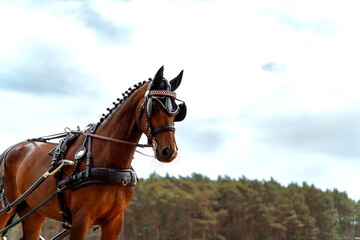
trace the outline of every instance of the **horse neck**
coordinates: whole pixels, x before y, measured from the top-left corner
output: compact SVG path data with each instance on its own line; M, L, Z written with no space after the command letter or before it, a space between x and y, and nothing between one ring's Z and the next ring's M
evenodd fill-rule
M140 94L135 93L127 99L122 105L117 107L113 112L98 128L96 134L116 139L123 140L135 143L139 142L142 133L138 130L136 121L137 117L137 106L140 100ZM121 144L109 141L96 139L94 137L93 142L93 149L92 153L93 157L93 167L123 168L124 169L130 168L136 147L128 144Z

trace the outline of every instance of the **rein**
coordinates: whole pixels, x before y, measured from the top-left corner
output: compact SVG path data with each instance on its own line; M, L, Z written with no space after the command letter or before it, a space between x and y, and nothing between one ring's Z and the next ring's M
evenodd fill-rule
M121 140L100 135L91 133L88 131L71 131L68 133L78 134L82 134L86 137L85 138L88 136L99 139L112 142L121 144L125 144L142 148L151 147L155 148L153 144L141 144L133 142L125 141L126 140ZM147 157L154 157L153 155L149 155L144 153L137 150L134 150L138 153Z
M91 133L87 131L72 131L69 133L78 134L82 134L86 136L89 136L103 140L109 141L117 143L130 145L143 148L149 147L153 147L152 146L151 144L141 144L133 142L125 141L126 140L121 140L104 136L99 135Z
M31 187L12 203L9 203L2 189L2 196L1 200L2 206L3 207L0 211L0 215L2 214L11 212L13 208L17 206L24 201L26 197L32 193L42 182L44 182L47 177L55 175L55 174L61 170L63 166L68 165L73 165L75 164L71 161L67 160L64 159L59 162L59 166L55 167L50 167L50 169L39 178ZM11 228L18 224L27 218L52 199L57 195L65 189L61 189L57 188L50 196L36 207L16 221L8 225L2 229L0 230L0 234L6 232ZM1 186L3 183L3 173L2 176Z

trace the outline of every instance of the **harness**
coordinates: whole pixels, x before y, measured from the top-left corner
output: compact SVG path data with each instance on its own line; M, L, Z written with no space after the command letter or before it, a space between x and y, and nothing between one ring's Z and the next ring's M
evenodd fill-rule
M61 217L63 224L62 224L65 229L70 229L72 222L71 210L65 207L64 200L63 191L68 190L75 190L83 186L91 184L121 184L124 186L135 186L138 181L135 171L131 169L97 168L91 168L92 152L91 154L92 144L92 136L86 135L82 146L80 146L75 154L76 161L72 173L64 179L62 180L63 175L61 170L57 172L54 176L56 180L57 188L63 190L58 193L58 199ZM69 145L78 137L80 132L73 131L69 133L65 140L52 150L49 154L53 156L52 165L56 166L58 162L62 161ZM76 172L86 154L86 169L76 174ZM98 125L89 125L86 131L93 134L96 130ZM84 146L87 142L87 148Z
M128 169L98 168L90 168L92 156L91 151L93 137L122 144L134 145L138 147L148 147L152 146L156 156L157 144L155 138L156 135L162 132L169 131L175 131L175 126L172 124L161 126L156 128L152 127L150 119L152 111L152 101L155 100L168 115L177 115L180 111L180 107L172 111L171 98L175 99L177 94L169 89L165 90L151 90L152 85L152 81L150 81L147 87L144 100L141 105L137 119L137 125L139 129L140 120L146 105L145 116L148 140L148 144L140 144L127 141L110 138L95 134L98 124L90 124L84 132L75 131L71 131L67 138L50 153L54 156L52 162L57 162L62 160L65 155L68 144L71 144L77 134L81 133L85 135L83 145L79 147L75 154L76 162L72 173L62 181L62 171L59 171L55 176L58 189L67 190L74 190L86 185L93 184L120 184L124 186L135 186L138 181L136 174L132 167ZM70 209L65 208L64 203L63 192L61 191L58 195L60 211L63 222L63 227L66 229L70 229L72 220ZM86 169L79 173L75 174L77 169L86 153ZM165 97L165 104L157 98L159 97ZM87 148L85 146L86 142L88 143Z
M145 111L146 128L147 130L148 144L141 144L102 136L95 134L97 128L99 124L91 124L86 127L85 131L74 131L66 129L64 133L33 139L29 139L23 142L35 141L46 142L52 139L63 138L60 142L49 154L52 156L51 165L48 171L35 182L29 189L13 202L9 203L4 193L4 171L1 175L0 190L0 200L2 207L0 214L10 211L22 202L49 176L54 176L56 180L57 190L38 206L18 220L1 230L0 234L5 232L25 219L57 195L58 197L60 213L64 230L52 239L61 239L70 233L72 218L70 210L65 207L64 200L63 191L68 190L74 190L89 184L120 184L124 186L135 186L138 181L136 174L133 168L127 169L101 168L91 168L92 152L92 138L96 138L117 143L131 145L139 147L152 147L156 155L157 144L155 138L157 134L167 131L175 131L175 125L169 124L155 128L152 125L150 119L152 112L152 102L155 101L170 116L175 115L175 121L180 121L184 119L186 115L186 106L184 102L177 99L175 92L171 91L169 84L166 90L151 90L152 84L151 80L147 87L144 100L141 105L137 119L137 126L139 129L141 116ZM85 135L83 143L77 150L74 157L76 162L71 161L64 159L67 150L80 134ZM63 179L62 167L66 165L74 165L72 173ZM16 144L5 151L5 152L0 158L0 164L2 161L5 170L5 160L8 153ZM77 173L78 168L85 157L86 154L86 167L84 171ZM175 100L181 101L180 105L175 104Z

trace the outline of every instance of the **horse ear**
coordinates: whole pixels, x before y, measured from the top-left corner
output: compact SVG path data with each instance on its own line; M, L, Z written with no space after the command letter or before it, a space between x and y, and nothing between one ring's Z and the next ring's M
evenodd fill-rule
M164 67L163 65L157 72L155 75L155 76L153 80L152 86L155 88L159 86L163 79L163 75Z
M174 91L178 88L181 83L183 74L183 69L178 76L172 80L170 82L172 92L173 91Z

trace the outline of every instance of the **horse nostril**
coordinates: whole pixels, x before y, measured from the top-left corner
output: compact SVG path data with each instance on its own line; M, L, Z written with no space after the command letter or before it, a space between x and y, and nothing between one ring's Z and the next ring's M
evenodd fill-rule
M169 156L171 153L171 152L170 148L167 147L162 150L162 155L165 157Z

